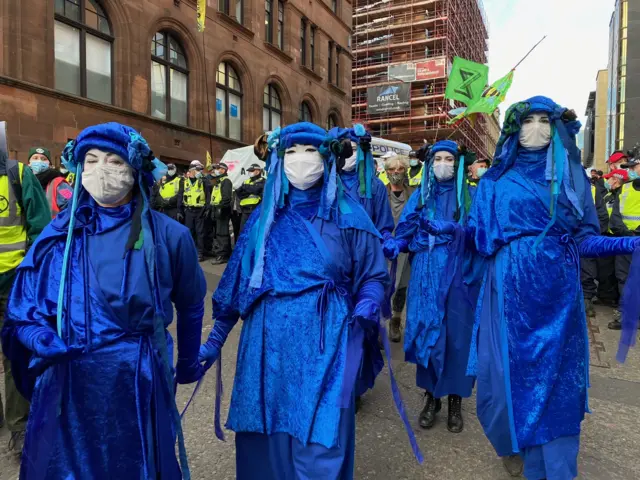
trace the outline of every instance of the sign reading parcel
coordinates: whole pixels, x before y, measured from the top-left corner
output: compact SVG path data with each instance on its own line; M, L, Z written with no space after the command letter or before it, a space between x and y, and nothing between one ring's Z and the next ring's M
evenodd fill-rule
M405 111L410 109L410 84L397 84L395 85L390 85L370 87L367 90L367 112L370 114L380 114L384 113Z

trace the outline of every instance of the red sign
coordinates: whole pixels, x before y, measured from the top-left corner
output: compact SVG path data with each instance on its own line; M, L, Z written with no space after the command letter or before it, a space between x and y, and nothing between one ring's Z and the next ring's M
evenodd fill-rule
M416 81L422 81L431 80L444 77L446 76L446 58L443 57L438 59L421 62L416 63Z

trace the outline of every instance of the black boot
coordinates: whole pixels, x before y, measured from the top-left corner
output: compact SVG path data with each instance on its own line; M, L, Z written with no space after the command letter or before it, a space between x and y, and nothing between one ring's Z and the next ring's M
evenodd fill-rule
M596 317L596 313L591 299L586 299L586 297L584 301L586 316L589 318L594 318Z
M419 419L419 423L422 428L426 429L430 429L435 424L436 415L441 409L441 399L435 399L430 392L426 391L425 394L425 406L420 414Z
M459 433L463 431L464 425L461 408L462 400L461 396L455 395L448 395L448 416L447 427L450 432L455 433Z
M621 312L618 310L614 310L613 316L613 320L608 324L608 329L613 330L621 330L622 328L621 321L620 323L621 317Z
M394 315L391 319L389 325L389 340L395 343L399 343L401 339L401 329L400 331L401 323L401 318Z

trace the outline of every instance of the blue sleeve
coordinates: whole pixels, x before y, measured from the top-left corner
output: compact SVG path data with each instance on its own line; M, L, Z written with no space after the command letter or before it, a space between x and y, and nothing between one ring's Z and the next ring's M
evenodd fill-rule
M467 243L474 243L478 252L482 255L487 257L492 255L508 242L503 236L498 215L496 211L495 192L498 186L498 182L491 179L483 179L478 185L472 205L467 226L467 236L472 240Z
M60 210L66 208L73 195L73 189L68 183L64 182L58 186L56 193L56 201Z
M420 199L421 194L420 189L417 189L411 196L404 207L402 213L395 231L395 238L407 245L413 240L414 235L418 232L420 225L420 217L421 211L417 209Z
M373 179L375 187L374 192L374 196L376 217L373 222L383 238L388 238L394 230L395 224L386 188L380 179Z

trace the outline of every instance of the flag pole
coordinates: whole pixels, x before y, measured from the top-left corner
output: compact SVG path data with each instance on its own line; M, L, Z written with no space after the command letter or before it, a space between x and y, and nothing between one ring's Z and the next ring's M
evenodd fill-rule
M513 67L512 71L517 69L526 59L547 37L547 35L545 35L541 40L537 42L525 56L517 63L515 67Z

